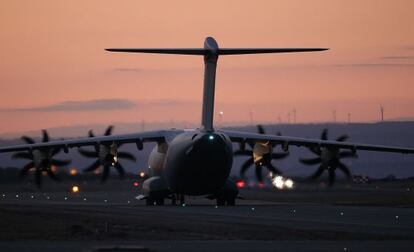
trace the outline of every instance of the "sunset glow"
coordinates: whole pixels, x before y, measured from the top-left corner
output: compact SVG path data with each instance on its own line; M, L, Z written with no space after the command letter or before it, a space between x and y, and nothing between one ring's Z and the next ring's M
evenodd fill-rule
M338 122L346 122L350 113L353 121L375 121L379 119L381 104L385 109L385 119L414 118L414 17L412 13L414 2L410 0L384 1L371 0L361 1L325 0L307 1L292 0L274 1L212 1L206 5L204 1L54 1L50 0L30 1L3 1L0 11L1 40L0 81L0 120L0 134L45 128L86 124L110 124L124 122L171 122L185 121L196 124L200 122L203 72L203 63L200 57L190 56L113 54L103 51L108 47L201 47L205 37L214 36L221 47L326 47L331 49L326 52L276 55L250 55L221 57L218 64L216 99L216 121L224 125L231 122L251 123L250 111L254 111L254 122L292 122L294 109L298 123L333 121L333 111ZM219 111L226 111L220 117Z

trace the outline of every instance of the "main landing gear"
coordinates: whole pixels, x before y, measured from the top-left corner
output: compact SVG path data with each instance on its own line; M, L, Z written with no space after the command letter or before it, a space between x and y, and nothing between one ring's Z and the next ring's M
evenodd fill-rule
M224 205L231 206L235 206L236 199L235 197L231 197L225 198L227 197L218 196L220 197L217 197L216 201L216 205L219 206L226 206Z
M171 197L171 205L177 205L177 201L179 204L180 205L185 205L185 198L184 194L172 194Z
M157 206L161 206L165 204L165 198L171 198L171 205L177 205L177 203L179 203L178 205L185 205L185 198L184 194L172 194L171 196L159 195L153 195L147 196L146 201L146 205L148 206L152 206L156 205Z

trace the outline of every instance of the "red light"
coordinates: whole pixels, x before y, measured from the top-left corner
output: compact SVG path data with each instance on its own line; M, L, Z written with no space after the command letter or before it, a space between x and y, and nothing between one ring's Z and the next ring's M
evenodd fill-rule
M139 185L139 183L138 182L134 182L133 185L134 187L138 187Z
M240 180L236 182L236 186L239 188L244 188L245 186L245 182L242 180Z
M265 186L263 182L259 182L258 185L259 188L264 188Z

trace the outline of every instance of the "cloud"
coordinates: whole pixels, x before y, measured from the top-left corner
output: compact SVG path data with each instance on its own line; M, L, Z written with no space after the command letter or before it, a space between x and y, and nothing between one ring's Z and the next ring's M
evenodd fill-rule
M53 112L58 111L56 112L63 111L90 111L109 110L113 110L130 109L136 107L136 103L125 99L96 99L98 100L80 101L67 101L46 106L29 108L22 108L2 109L2 111L27 112Z
M410 64L412 63L358 63L356 64L335 64L330 66L335 67L373 67L371 68L378 67L414 67L414 63Z
M139 68L114 68L113 71L118 72L140 72L144 71L143 69Z
M161 100L157 100L139 101L138 103L140 108L145 107L162 107L181 106L190 106L199 104L201 101L200 102L190 101L183 101L168 99L163 99Z
M414 56L406 56L394 55L390 55L392 56L387 56L381 57L381 59L392 60L409 60L414 59Z
M162 108L174 106L190 106L198 104L198 103L191 101L167 100L169 99L161 100L149 100L133 101L125 99L95 99L97 100L81 101L66 101L46 106L39 107L15 108L6 108L0 109L0 112L71 112L94 111L121 110L126 110L136 108L144 109L155 108Z

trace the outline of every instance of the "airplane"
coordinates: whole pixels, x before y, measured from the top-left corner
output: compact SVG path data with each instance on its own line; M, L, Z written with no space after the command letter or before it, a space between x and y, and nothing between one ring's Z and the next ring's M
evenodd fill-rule
M284 151L288 151L290 146L305 146L320 154L322 163L326 164L325 169L329 169L330 161L338 156L339 150L347 150L355 154L358 151L376 151L414 154L414 148L405 148L336 141L303 138L215 129L213 123L216 69L219 56L250 54L277 53L311 52L328 50L324 48L220 48L214 38L206 37L203 48L166 49L162 48L110 48L105 50L111 52L173 54L204 56L204 79L201 127L196 129L173 129L152 131L129 134L101 136L75 139L61 140L1 147L0 152L6 152L27 151L36 160L36 164L45 164L51 151L62 150L67 153L70 148L88 146L95 146L99 150L99 159L116 165L119 144L135 143L138 149L142 151L144 143L155 141L156 145L149 155L148 169L150 177L143 182L143 190L147 205L163 205L166 198L178 199L182 205L186 195L206 196L216 200L217 205L234 205L238 196L238 190L235 182L229 179L233 161L233 143L239 143L242 150L248 144L253 146L254 163L259 166L279 145ZM47 170L51 167L40 167Z

